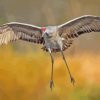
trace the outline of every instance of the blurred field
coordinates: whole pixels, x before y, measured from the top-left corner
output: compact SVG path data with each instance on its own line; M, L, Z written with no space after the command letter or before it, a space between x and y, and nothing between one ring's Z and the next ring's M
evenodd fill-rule
M7 45L0 46L0 100L100 100L100 44L100 33L94 33L86 35L82 36L75 40L72 46L69 50L65 52L66 58L76 82L74 88L70 82L70 80L65 65L63 61L60 53L54 54L55 58L54 73L54 77L55 87L51 93L51 91L49 87L49 84L51 72L51 60L49 54L44 52L40 49L42 47L28 43L19 41L15 43L10 43ZM28 23L37 25L41 26L50 25L58 25L63 23L71 19L84 15L93 15L100 16L100 0L0 0L0 25L1 25L7 22L15 21Z
M73 56L69 55L67 58L70 68L76 80L76 83L74 87L72 85L70 82L68 74L65 66L63 62L61 57L59 56L55 58L54 77L55 87L51 93L49 86L51 68L51 64L49 55L38 50L34 52L31 50L27 53L19 54L18 52L14 52L11 47L7 46L2 46L2 48L0 51L0 100L47 100L66 100L67 97L68 99L69 100L99 100L100 98L100 55L91 54L87 53L74 55Z

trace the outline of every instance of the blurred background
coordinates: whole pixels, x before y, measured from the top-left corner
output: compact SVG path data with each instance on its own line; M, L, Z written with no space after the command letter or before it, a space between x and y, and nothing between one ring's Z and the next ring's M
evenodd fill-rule
M79 37L79 38L75 40L73 44L69 49L65 51L66 58L70 67L71 71L75 78L76 82L75 86L72 85L69 78L68 73L64 64L60 53L58 53L54 54L55 58L54 71L54 80L55 86L52 92L51 91L49 87L49 84L51 72L51 60L49 54L41 50L42 45L39 45L28 43L22 41L18 41L14 43L9 43L8 45L4 45L0 46L0 100L100 100L100 45L100 33L90 33L92 34L87 34ZM93 15L100 16L100 0L0 0L0 25L1 25L8 22L14 21L27 23L36 25L40 26L53 25L58 25L77 17L84 15Z

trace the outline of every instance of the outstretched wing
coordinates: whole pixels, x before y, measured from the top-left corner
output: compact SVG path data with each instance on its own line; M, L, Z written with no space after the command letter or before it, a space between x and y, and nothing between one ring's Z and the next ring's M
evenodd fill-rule
M58 31L59 35L65 39L64 41L65 45L64 49L69 48L67 47L71 45L66 42L71 41L73 41L74 38L79 36L80 35L85 33L96 32L100 32L100 17L88 15L86 15L75 19L63 24L58 26ZM72 42L71 43L72 45Z
M34 26L34 25L27 24L15 22L10 22L12 23L3 24L5 25L0 26L0 45L3 44L7 44L8 42L18 40L18 39L32 42L37 43L42 43L43 42L42 35L41 27Z

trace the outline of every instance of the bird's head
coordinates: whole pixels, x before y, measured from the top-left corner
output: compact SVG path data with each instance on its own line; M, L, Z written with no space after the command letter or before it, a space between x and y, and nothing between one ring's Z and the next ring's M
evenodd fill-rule
M57 31L57 27L55 26L49 26L47 27L42 27L42 33L43 33L42 37L46 36L47 37L52 37L53 35L53 33Z

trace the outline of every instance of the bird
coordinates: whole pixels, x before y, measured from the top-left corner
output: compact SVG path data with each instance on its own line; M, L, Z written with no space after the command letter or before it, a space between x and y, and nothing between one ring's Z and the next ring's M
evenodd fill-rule
M82 34L94 32L100 32L100 18L99 16L89 15L83 15L83 16L75 18L75 19L70 20L63 24L59 25L52 26L48 26L42 27L29 24L17 22L11 22L4 24L0 26L0 45L9 43L17 40L21 40L33 43L40 44L42 45L42 49L50 54L51 60L51 65L52 63L51 69L50 86L51 90L53 89L54 85L54 80L53 76L54 70L54 61L53 52L61 52L62 56L63 59L69 74L70 79L72 84L74 85L75 81L74 77L72 76L71 72L67 63L67 61L64 54L64 51L68 49L72 44L75 39L76 38L82 35Z

